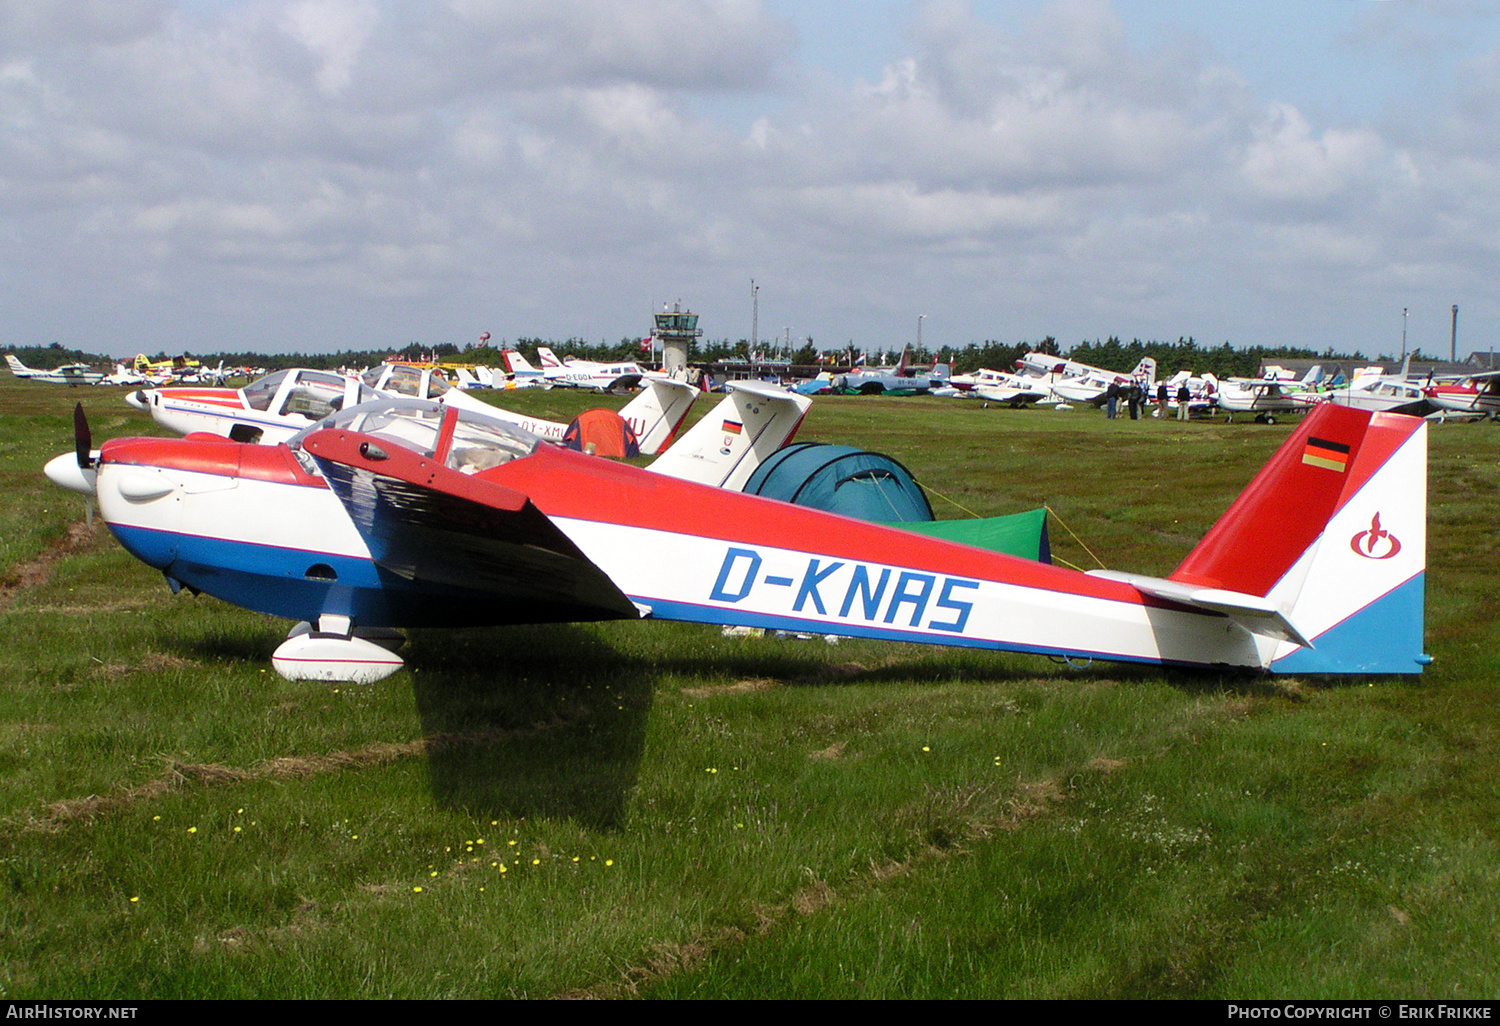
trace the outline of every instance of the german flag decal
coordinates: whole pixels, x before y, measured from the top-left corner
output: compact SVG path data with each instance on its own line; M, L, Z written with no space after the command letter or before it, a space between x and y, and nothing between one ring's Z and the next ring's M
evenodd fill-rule
M1350 449L1348 445L1309 436L1302 457L1302 463L1342 473L1346 471L1349 459Z

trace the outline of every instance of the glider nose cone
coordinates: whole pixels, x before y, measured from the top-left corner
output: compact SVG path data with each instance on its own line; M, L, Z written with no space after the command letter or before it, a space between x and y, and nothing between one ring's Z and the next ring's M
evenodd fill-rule
M145 411L149 410L149 400L144 389L137 389L129 394L126 398L127 403L138 410Z
M45 465L44 472L49 480L63 488L91 496L95 494L96 474L93 464L97 460L98 454L96 449L91 455L90 467L84 468L79 466L76 454L68 453L57 456Z

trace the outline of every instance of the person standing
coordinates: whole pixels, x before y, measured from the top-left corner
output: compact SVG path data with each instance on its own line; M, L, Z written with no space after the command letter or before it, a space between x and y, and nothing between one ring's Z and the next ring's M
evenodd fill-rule
M1177 399L1178 405L1177 420L1185 422L1190 419L1191 392L1184 381L1177 390Z
M1106 415L1107 419L1116 419L1118 402L1120 397L1120 387L1117 381L1112 381L1109 385L1105 392L1106 406Z
M1157 418L1165 420L1167 417L1167 413L1169 397L1169 390L1166 382L1160 382L1157 387L1157 401L1158 405Z

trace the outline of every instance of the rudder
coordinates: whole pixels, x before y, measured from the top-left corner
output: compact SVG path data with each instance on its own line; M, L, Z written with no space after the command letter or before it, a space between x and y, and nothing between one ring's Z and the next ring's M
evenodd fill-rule
M1415 673L1428 661L1422 650L1426 530L1426 425L1421 419L1324 404L1316 407L1168 580L1263 596L1280 609L1312 645L1273 641L1265 659L1273 671L1320 673Z

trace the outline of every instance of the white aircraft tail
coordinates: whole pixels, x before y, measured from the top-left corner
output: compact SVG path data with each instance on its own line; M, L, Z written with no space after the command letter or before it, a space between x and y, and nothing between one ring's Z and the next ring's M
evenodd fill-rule
M1157 373L1157 363L1152 357L1143 357L1132 371L1130 376L1134 379L1144 379L1148 386L1154 386Z
M668 447L699 393L697 389L682 382L663 379L647 379L644 388L618 412L635 434L641 455L654 455Z
M543 368L562 368L566 364L556 356L550 348L538 346L537 353L540 362Z
M14 375L22 378L29 377L35 372L31 369L27 368L15 355L7 354L5 358L8 366Z
M513 374L534 374L539 372L524 357L518 350L505 350L502 354L508 371Z
M791 440L813 400L762 381L727 382L728 395L650 466L651 471L669 476L739 491L762 461Z
M1165 580L1111 574L1149 595L1223 614L1255 636L1263 667L1282 673L1417 673L1430 659L1422 652L1426 537L1426 424L1422 419L1322 403L1314 409L1181 565Z

